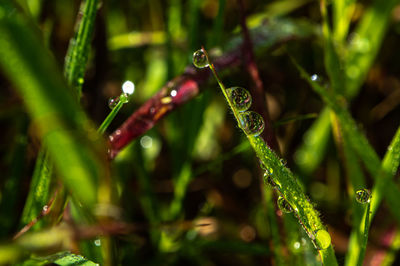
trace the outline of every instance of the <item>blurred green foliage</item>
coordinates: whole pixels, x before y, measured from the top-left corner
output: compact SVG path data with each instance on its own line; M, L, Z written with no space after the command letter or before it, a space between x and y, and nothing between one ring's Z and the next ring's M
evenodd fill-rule
M19 0L0 2L0 123L1 127L0 184L0 264L43 265L91 265L96 263L107 265L259 265L321 265L318 253L293 214L284 214L276 206L277 195L263 184L263 171L228 109L216 82L210 79L201 86L199 95L171 113L121 151L112 162L107 159L107 140L95 130L105 121L100 130L105 136L118 128L129 116L173 78L182 74L191 63L192 53L203 45L216 57L232 55L232 51L241 51L242 37L240 23L241 12L245 12L253 40L256 63L263 81L268 110L285 164L290 168L330 233L338 263L350 265L375 260L380 265L398 264L400 205L398 193L400 86L397 48L400 41L400 17L398 1L369 1L339 0L335 1L289 0L268 2L252 0L244 1L245 11L233 0L195 0L79 1ZM240 86L252 91L254 83L242 64L218 70L227 87ZM121 86L128 79L136 85L129 102L110 115L108 99L121 95ZM361 188L371 189L371 215L365 215L365 208L355 201L355 192Z

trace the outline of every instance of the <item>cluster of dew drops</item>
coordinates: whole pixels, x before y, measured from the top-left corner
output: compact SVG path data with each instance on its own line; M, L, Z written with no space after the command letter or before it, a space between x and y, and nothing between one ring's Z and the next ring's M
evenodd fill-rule
M248 111L252 103L252 99L250 94L245 88L239 87L232 87L225 90L227 96L232 106L238 113L239 122L241 127L245 132L246 134L256 136L260 135L263 132L265 125L264 121L261 115L253 111ZM209 64L207 56L203 49L201 49L193 53L193 64L198 68L202 68L209 67Z
M251 107L252 99L250 93L245 89L241 87L232 87L227 89L226 90L226 94L233 108L238 112L239 122L241 127L245 132L246 134L256 136L260 135L263 131L265 126L262 116L255 112L247 110ZM325 230L321 229L314 232L311 238L314 245L317 249L325 249L329 247L331 243L331 239L329 233ZM203 49L201 49L193 53L193 64L198 68L202 68L209 67L209 62L206 54ZM284 213L289 213L293 212L293 208L281 194L277 201L278 208ZM268 170L266 170L264 176L264 181L272 187L280 191L280 187L273 179Z

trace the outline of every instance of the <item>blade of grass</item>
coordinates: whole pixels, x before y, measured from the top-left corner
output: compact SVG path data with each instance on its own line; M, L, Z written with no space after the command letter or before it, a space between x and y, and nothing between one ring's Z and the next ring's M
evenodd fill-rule
M204 52L208 62L208 66L211 70L221 89L238 123L239 128L243 130L246 136L257 156L265 168L272 177L277 186L279 193L288 203L294 211L295 215L312 241L324 241L325 249L320 249L319 252L323 263L327 265L337 265L337 263L331 243L329 234L327 232L317 212L312 204L303 192L301 187L296 180L292 172L288 169L283 161L277 156L273 150L269 148L261 137L257 135L249 135L243 128L239 114L239 113L228 96L225 87L219 78L213 65L210 61L205 50L202 47L202 51ZM318 232L324 232L324 240L318 237Z
M361 241L357 244L360 245L361 242L361 244L357 264L358 266L362 266L363 264L364 258L368 240L368 236L370 221L370 207L371 205L369 201L365 209L363 220L362 218L363 223L359 224L361 225L359 228L360 232L362 235Z
M87 0L81 4L81 10L82 17L78 17L77 24L77 30L74 38L70 42L65 60L64 74L69 84L73 87L76 92L77 98L79 100L82 93L82 85L84 81L84 76L89 53L90 46L93 33L96 15L99 3L99 0Z
M385 1L374 0L372 6L367 9L357 26L353 34L358 39L354 39L345 49L346 56L343 59L344 74L346 89L344 96L349 100L356 96L381 46L384 35L386 31L391 11L398 1L395 0ZM312 154L314 150L318 150L320 155L319 157L322 161L326 148L326 141L329 137L325 135L330 132L327 130L319 135L317 130L317 126L312 126L306 134L310 136L320 135L320 138L315 138L315 142L310 143L304 142L299 151L305 155ZM301 169L307 169L307 172L313 172L315 167L320 164L304 163L304 168L301 163L297 165ZM330 120L319 117L315 123L318 123L321 127L325 129L329 128ZM334 30L340 26L335 26L337 19L337 12L342 12L339 8L340 2L344 0L335 1L334 22ZM340 28L349 28L349 25L341 25ZM334 32L334 36L339 38L339 33ZM340 23L344 23L346 19L344 16Z
M345 108L341 106L339 102L340 98L334 96L309 78L308 74L293 60L301 75L321 97L329 107L333 110L340 121L343 131L347 136L352 147L363 161L367 169L375 179L375 183L372 190L371 207L371 212L369 222L370 224L376 212L376 211L384 196L386 196L391 211L395 218L400 222L399 204L397 200L397 195L399 195L400 191L397 186L393 183L392 179L396 172L400 162L400 126L397 131L382 162L380 161L378 156L368 142L364 135L360 133L355 122Z
M21 16L15 12L0 19L0 30L2 37L0 41L0 63L7 77L15 83L19 92L23 97L28 110L45 144L48 145L49 151L65 183L72 193L86 206L93 206L97 201L97 190L96 185L99 179L104 179L107 174L104 161L100 155L99 148L94 142L89 140L88 135L93 139L98 139L88 120L67 89L59 72L53 60L41 43ZM26 47L26 43L31 44Z
M68 54L65 65L64 74L67 78L70 85L78 84L78 87L76 87L77 95L81 95L81 85L78 79L83 78L78 75L80 71L84 71L87 61L90 42L94 26L94 19L95 19L98 2L97 0L87 0L83 9L82 18L77 20L78 30L76 33L75 39L71 41L68 50ZM52 177L52 166L49 161L48 151L43 148L39 151L40 155L37 160L29 194L27 200L21 219L21 225L25 225L35 218L48 200L48 196ZM34 228L40 227L40 224Z
M347 77L346 84L346 95L351 99L358 93L359 89L364 81L369 70L381 46L389 21L392 9L400 2L397 0L389 0L385 1L375 0L365 13L354 32L354 37L348 46L348 50L345 63L345 70Z

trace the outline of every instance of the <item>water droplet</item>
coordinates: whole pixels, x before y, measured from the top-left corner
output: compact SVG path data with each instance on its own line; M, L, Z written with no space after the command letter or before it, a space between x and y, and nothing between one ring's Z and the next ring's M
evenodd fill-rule
M264 183L269 185L273 188L277 188L278 186L272 177L267 170L266 172L265 170L264 177Z
M207 59L207 57L203 49L201 49L194 52L193 57L193 64L198 68L203 68L208 67L209 63Z
M152 138L146 135L144 136L140 139L140 144L143 148L147 149L152 147Z
M119 97L119 102L120 100L123 104L128 102L129 100L129 94L125 93L122 93Z
M94 244L97 246L101 246L101 240L100 239L96 239L95 241L94 239Z
M370 193L368 189L361 189L356 191L356 197L355 197L357 201L358 202L364 204L369 202L370 200Z
M115 107L119 102L119 97L113 97L115 98L110 98L108 101L108 105L110 109L114 109Z
M301 246L300 242L295 242L293 245L294 249L299 249Z
M239 114L239 117L242 129L246 132L246 134L257 136L261 134L263 131L265 126L264 121L261 115L255 112L251 111L246 111L246 112Z
M171 97L175 97L177 95L177 91L176 90L172 90L170 93Z
M331 242L331 238L329 234L326 230L321 229L314 232L316 233L314 234L315 238L313 241L313 243L317 249L322 250L326 249L330 246Z
M309 78L313 81L317 81L319 77L318 76L317 74L314 74Z
M42 212L47 212L49 208L48 205L44 205L42 209L44 211Z
M248 110L252 102L252 99L250 93L245 89L241 87L234 87L226 89L226 92L229 98L233 105L239 112L243 112Z
M122 86L122 91L127 94L129 95L134 93L135 87L134 83L132 81L128 80L124 82Z
M293 210L291 206L286 200L284 197L280 196L279 197L277 201L278 208L283 212L286 213L291 213Z

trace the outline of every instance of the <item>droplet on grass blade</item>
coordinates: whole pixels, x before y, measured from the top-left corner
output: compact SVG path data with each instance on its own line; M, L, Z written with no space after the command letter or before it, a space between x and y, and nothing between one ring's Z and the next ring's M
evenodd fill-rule
M362 204L368 203L370 200L370 193L368 189L361 189L356 191L356 201Z
M291 206L286 200L284 197L280 196L279 197L277 201L278 208L283 212L285 213L289 213L293 212L293 208Z
M265 170L264 175L264 183L267 184L273 188L279 188L278 186L272 177L267 170L266 172Z
M314 235L315 237L314 241L313 242L316 248L320 250L322 250L326 249L330 246L331 242L331 238L329 234L326 230L320 229L321 230L317 230Z
M233 105L237 110L237 111L242 112L246 111L250 108L252 101L252 99L250 93L245 89L241 87L232 87L225 90L229 98Z
M111 110L115 108L115 107L118 103L119 101L119 97L113 97L115 98L110 98L108 101L108 105Z
M193 64L198 68L203 68L208 67L209 63L206 55L202 48L201 49L194 52L193 57Z
M248 135L252 135L256 136L260 135L263 131L265 126L264 121L261 115L255 112L251 111L246 111L246 112L239 114L240 123L242 128Z

